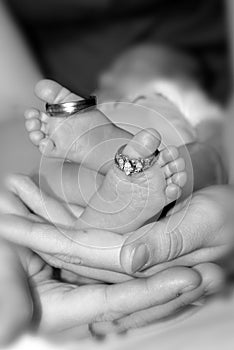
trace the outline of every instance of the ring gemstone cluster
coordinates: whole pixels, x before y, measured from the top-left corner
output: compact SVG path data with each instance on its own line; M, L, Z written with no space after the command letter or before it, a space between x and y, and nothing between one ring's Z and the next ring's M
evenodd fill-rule
M132 159L122 153L126 145L124 145L120 147L115 156L115 162L116 166L128 176L130 176L134 174L140 173L146 170L152 166L156 162L158 157L159 151L157 150L152 154L146 158L132 158Z

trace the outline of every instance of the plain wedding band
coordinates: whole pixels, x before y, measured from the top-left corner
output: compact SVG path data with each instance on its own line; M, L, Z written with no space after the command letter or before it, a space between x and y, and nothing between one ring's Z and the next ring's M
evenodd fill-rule
M78 101L64 102L65 103L52 104L46 103L45 109L47 114L52 117L56 117L63 116L67 117L77 113L79 113L87 109L88 108L94 107L97 105L97 101L96 96L91 96Z

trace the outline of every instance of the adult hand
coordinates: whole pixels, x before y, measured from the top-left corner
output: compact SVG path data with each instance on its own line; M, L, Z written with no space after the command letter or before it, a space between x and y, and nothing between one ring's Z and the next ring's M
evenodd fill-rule
M2 216L0 222L0 235L4 238L38 252L47 262L56 267L63 268L87 277L87 272L89 273L88 277L103 280L109 282L119 282L130 278L128 274L132 274L144 268L145 276L172 265L183 265L192 266L204 262L215 261L223 257L231 246L232 225L233 221L232 208L234 199L232 186L215 186L200 191L194 194L188 206L178 207L176 212L158 222L147 225L130 234L123 236L104 230L82 230L78 231L60 226L54 226L48 223L36 223L28 218L16 216ZM112 275L114 270L116 274Z
M33 256L25 261L30 261L31 268L24 262L24 271L29 274L28 278L33 282L33 292L36 296L36 306L41 305L33 311L39 319L39 329L44 333L59 333L64 337L74 334L78 337L88 335L88 324L92 323L93 333L104 334L110 331L121 332L130 328L142 326L174 314L182 308L193 303L206 294L211 294L221 287L223 282L223 273L217 265L206 263L198 265L191 269L183 267L172 267L146 278L137 279L110 286L104 284L88 285L79 287L74 284L65 284L54 281L51 267L45 264L38 256L27 249L23 248L22 260L27 256L26 251ZM70 240L71 236L63 236L59 239L60 235L52 225L37 222L19 216L20 215L30 215L21 202L14 198L14 209L11 204L4 202L7 215L2 215L0 231L3 236L9 234L9 238L16 241L21 245L26 243L51 253L57 250L62 258L62 253L69 252L74 257L77 252ZM94 259L99 262L99 251L94 244L92 248ZM94 240L94 233L101 234L97 231L89 235L82 233L86 239L86 243ZM90 247L81 247L80 253L90 255ZM104 250L104 255L113 263L108 253ZM52 244L56 244L54 251ZM117 238L112 234L112 238ZM48 242L47 237L51 237ZM112 252L116 250L112 247Z
M1 290L6 292L0 294L0 302L2 306L0 312L1 322L0 345L10 340L28 327L33 327L40 334L61 341L67 341L95 335L104 335L110 332L122 332L132 328L139 327L175 314L179 310L190 305L203 296L205 290L210 293L222 285L222 275L219 267L211 264L203 264L193 269L182 267L174 267L144 279L137 279L114 285L99 284L78 286L71 283L63 283L54 279L52 267L48 265L37 255L28 249L15 247L4 243L1 247L2 257L7 258L1 266ZM31 287L29 292L27 280ZM12 264L17 261L17 265Z
M32 320L33 310L33 304L28 283L26 274L20 262L16 247L2 240L0 242L0 317L0 321L1 325L0 330L0 346L6 345L11 340L19 334L27 329Z
M54 279L52 267L48 265L36 254L27 248L10 245L2 241L1 250L1 258L5 261L1 266L1 288L7 289L8 293L0 293L0 299L1 305L8 305L8 308L1 308L0 314L2 321L1 329L6 331L0 333L0 343L9 339L30 324L33 315L34 324L40 333L56 337L57 339L90 336L90 329L96 334L104 334L110 331L121 331L160 319L173 314L179 309L194 302L204 294L204 290L211 290L212 280L216 281L216 288L221 285L220 269L209 264L198 266L195 270L182 267L174 267L144 279L136 279L119 284L112 285L98 284L78 286L73 283L62 283ZM12 212L16 215L27 215L27 208L16 199L9 202L4 201L5 205L6 216ZM9 301L9 291L14 293L14 299ZM31 288L29 293L27 281L30 281ZM11 281L10 287L6 282ZM20 301L20 307L16 307ZM89 324L93 324L92 329ZM34 303L32 308L32 299Z
M223 257L232 249L234 240L233 229L234 186L228 185L224 186L216 186L207 188L195 193L191 199L179 205L170 215L156 223L148 225L133 233L128 237L123 246L120 253L122 269L130 274L144 269L146 275L156 272L160 269L173 265L193 266L198 263L216 261Z

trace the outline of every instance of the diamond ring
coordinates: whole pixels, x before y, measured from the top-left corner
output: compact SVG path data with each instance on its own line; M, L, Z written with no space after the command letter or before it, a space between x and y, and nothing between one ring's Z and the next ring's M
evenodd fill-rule
M133 158L131 159L127 156L122 153L125 147L126 147L126 143L125 145L121 146L117 152L115 156L115 162L116 166L128 176L130 176L133 174L139 173L143 172L154 165L158 158L159 153L158 149L146 158Z
M46 113L53 117L65 116L66 117L80 112L86 109L91 107L95 107L97 105L97 101L96 96L91 96L78 101L67 102L55 104L51 104L47 103L45 107L46 111Z

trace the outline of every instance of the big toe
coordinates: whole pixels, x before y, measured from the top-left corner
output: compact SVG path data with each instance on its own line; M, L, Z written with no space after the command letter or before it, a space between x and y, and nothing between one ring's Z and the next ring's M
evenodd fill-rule
M77 101L81 99L81 97L71 92L66 88L62 86L58 83L52 80L45 79L38 82L35 88L35 92L38 97L39 98L44 101L53 104L65 102Z
M142 130L133 137L126 146L123 151L123 154L129 157L130 158L143 158L147 157L153 153L159 148L161 141L161 136L155 129L149 128L147 129Z

